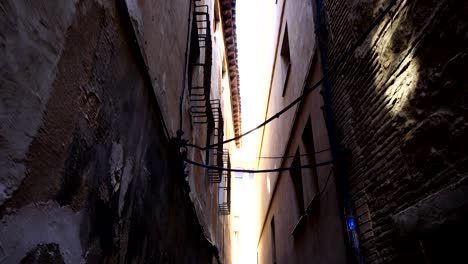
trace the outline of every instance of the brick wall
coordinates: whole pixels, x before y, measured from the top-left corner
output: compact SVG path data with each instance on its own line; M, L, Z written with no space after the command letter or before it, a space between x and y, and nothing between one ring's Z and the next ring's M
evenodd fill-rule
M414 1L399 0L382 22L331 78L332 105L339 144L344 150L352 197L356 211L363 254L368 263L423 261L423 249L427 248L418 236L406 241L398 232L395 216L441 190L462 184L467 175L468 139L468 90L466 73L468 50L467 22L462 14L467 13L468 5L460 1L445 0L441 1L420 0ZM341 54L355 42L390 1L354 0L350 1L326 0L323 14L327 31L321 38L327 48L326 53L329 67L333 65ZM432 233L433 225L425 230Z

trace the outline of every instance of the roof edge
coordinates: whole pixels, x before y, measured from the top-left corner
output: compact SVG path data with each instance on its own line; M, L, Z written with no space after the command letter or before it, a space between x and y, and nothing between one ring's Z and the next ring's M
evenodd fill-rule
M229 80L231 95L232 118L234 125L234 133L236 137L240 136L242 132L241 119L241 102L239 84L238 53L237 45L236 24L236 0L219 0L224 37L225 51L227 65L229 76ZM236 146L240 148L241 142L240 138L236 140Z

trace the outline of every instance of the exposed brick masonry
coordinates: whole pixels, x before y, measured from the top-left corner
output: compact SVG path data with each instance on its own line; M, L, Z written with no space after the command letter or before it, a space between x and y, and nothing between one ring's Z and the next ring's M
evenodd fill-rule
M332 105L340 144L345 150L353 200L358 218L361 243L366 262L371 263L405 262L412 258L418 259L419 246L409 247L398 242L392 216L445 187L462 181L467 175L468 138L467 77L463 72L467 67L467 20L461 15L468 13L467 5L461 1L432 1L428 0L408 1L399 0L384 20L361 47L339 68L338 73L332 76ZM372 1L368 0L350 1L325 0L325 15L327 22L327 56L329 65L333 65L339 56L356 41L389 1Z

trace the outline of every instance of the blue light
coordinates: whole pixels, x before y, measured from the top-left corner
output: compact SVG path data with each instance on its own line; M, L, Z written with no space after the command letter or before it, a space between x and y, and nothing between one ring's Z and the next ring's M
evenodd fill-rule
M348 230L352 231L355 230L356 226L355 222L355 218L351 216L352 217L348 217L346 221L348 229Z

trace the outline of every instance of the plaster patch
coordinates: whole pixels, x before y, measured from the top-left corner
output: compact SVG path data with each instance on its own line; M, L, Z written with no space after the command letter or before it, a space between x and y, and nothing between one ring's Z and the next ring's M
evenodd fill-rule
M66 263L84 263L80 239L80 225L83 214L82 212L73 212L71 208L67 207L60 207L60 205L54 202L50 202L41 204L29 205L18 210L15 214L5 216L0 223L0 245L3 245L3 250L4 258L0 259L0 263L19 263L24 256L39 244L50 243L55 243L59 245Z
M6 0L0 2L0 58L0 86L2 91L0 98L0 136L2 140L2 150L4 154L0 154L0 163L3 167L0 171L0 180L8 191L0 194L0 205L2 205L20 185L25 176L23 163L31 143L42 123L42 116L47 104L55 77L57 64L64 46L66 32L72 23L76 12L75 1L61 1L57 0L49 1Z

